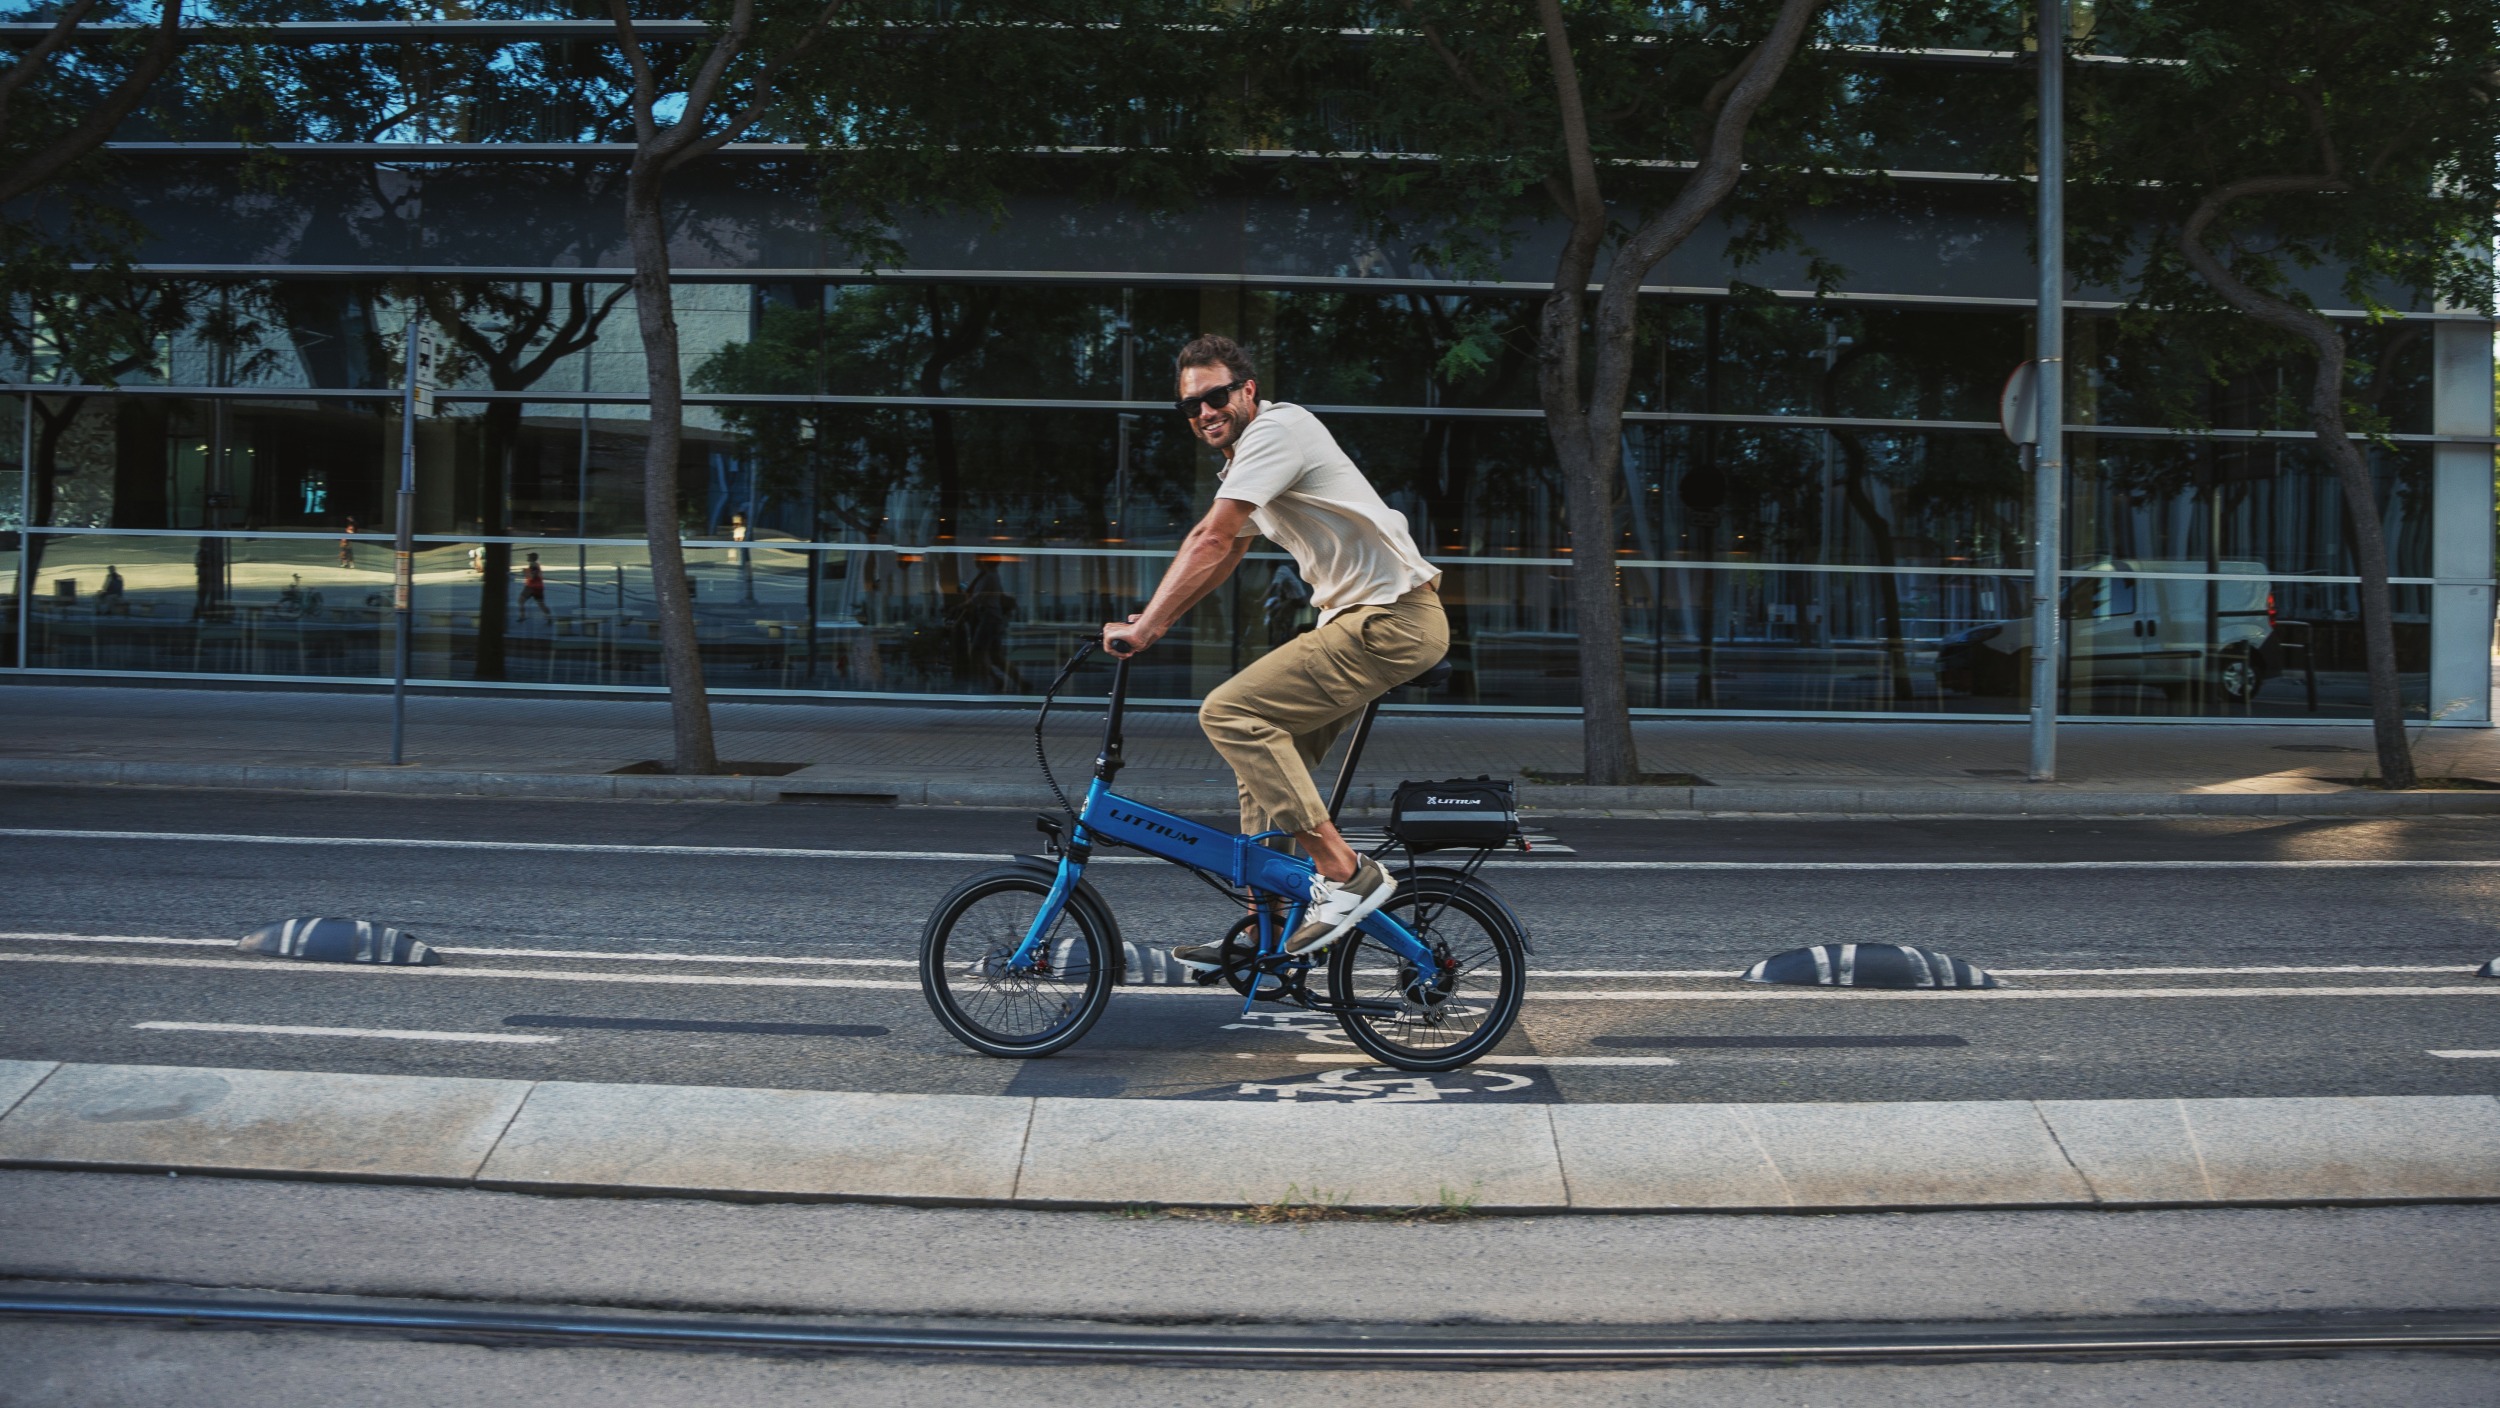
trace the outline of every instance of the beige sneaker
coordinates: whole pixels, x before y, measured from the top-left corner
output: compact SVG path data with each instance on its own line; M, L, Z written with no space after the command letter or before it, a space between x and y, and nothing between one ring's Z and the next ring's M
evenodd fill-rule
M1286 940L1286 951L1298 957L1324 950L1379 908L1395 893L1396 881L1373 859L1362 860L1354 876L1342 884L1315 877L1313 903L1306 912L1306 921Z

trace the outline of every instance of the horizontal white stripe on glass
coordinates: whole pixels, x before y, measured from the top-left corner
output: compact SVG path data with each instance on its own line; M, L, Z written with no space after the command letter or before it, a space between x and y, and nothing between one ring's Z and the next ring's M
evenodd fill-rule
M687 539L681 545L687 549L930 555L963 555L1168 560L1177 548L992 544L950 545L763 540ZM1617 569L1840 575L2031 578L2029 569L2005 567L1790 563L1616 558ZM59 526L30 530L47 537L115 537L338 542L337 531L136 529ZM2360 577L2290 573L2245 574L2065 569L2058 574L2063 580L2117 576L2155 580L2275 583L2289 585L2355 585ZM637 550L643 539L417 534L413 542L437 550L484 542L539 548L567 546ZM1430 563L1449 566L1570 567L1570 556L1426 555ZM2390 585L2496 585L2494 578L2390 577ZM1283 553L1252 553L1252 560L1288 561ZM378 544L390 541L387 534L375 533L368 540Z

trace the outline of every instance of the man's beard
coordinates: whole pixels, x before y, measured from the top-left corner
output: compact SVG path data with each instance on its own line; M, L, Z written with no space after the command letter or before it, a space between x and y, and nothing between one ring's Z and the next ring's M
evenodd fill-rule
M1201 440L1215 448L1221 448L1236 441L1246 425L1247 418L1228 406L1223 413L1219 428L1224 432L1220 439L1201 432Z

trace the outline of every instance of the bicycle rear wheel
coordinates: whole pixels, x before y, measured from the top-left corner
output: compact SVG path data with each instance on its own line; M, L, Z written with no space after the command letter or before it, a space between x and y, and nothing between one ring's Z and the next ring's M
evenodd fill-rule
M1383 909L1434 952L1438 971L1426 973L1384 942L1358 929L1332 946L1328 977L1340 1024L1358 1048L1383 1063L1405 1070L1446 1072L1492 1051L1514 1023L1524 996L1525 948L1500 902L1471 882L1456 876L1423 874L1407 877Z
M1050 877L1022 870L1000 870L974 876L941 900L924 929L919 969L924 995L941 1024L962 1043L991 1056L1029 1058L1049 1055L1081 1039L1106 1008L1118 958L1084 906L1069 904L1044 942L1041 962L1029 973L1010 972L1007 963L1025 937L1051 888Z

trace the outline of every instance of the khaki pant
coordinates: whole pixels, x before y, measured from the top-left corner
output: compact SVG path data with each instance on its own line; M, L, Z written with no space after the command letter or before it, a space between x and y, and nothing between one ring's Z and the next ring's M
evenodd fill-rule
M1326 806L1310 770L1368 703L1425 671L1444 657L1450 644L1447 620L1436 592L1420 586L1391 605L1352 608L1269 652L1210 693L1198 713L1203 730L1237 776L1242 834L1276 830L1307 834L1327 819Z

